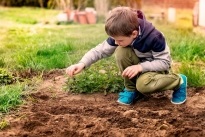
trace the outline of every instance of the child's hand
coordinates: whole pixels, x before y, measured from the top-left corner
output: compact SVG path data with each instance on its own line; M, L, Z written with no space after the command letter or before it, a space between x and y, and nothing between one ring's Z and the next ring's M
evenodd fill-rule
M131 79L139 73L142 72L142 68L141 65L133 65L128 67L123 71L122 76L125 77L129 77L127 78Z
M85 66L85 64L83 63L77 63L79 64L75 64L70 66L66 69L66 74L67 74L71 77L72 77L76 74L82 71Z

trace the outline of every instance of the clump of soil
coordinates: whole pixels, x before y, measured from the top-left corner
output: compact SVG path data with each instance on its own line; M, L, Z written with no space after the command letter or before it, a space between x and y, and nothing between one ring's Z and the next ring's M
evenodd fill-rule
M28 99L28 101L17 110L6 116L6 120L9 122L9 126L3 130L0 131L0 136L5 137L69 137L73 136L82 137L86 136L93 137L101 136L102 137L106 136L117 137L134 137L138 136L142 137L155 136L159 136L163 137L168 136L200 137L205 136L205 88L188 88L188 97L186 103L182 105L174 105L170 103L170 100L172 91L167 91L163 93L158 93L145 98L135 103L134 105L128 106L121 105L116 102L118 95L116 94L109 94L105 97L103 93L87 94L76 94L68 93L62 90L62 87L66 80L62 73L56 72L58 73L51 72L52 78L48 75L36 92L33 92Z

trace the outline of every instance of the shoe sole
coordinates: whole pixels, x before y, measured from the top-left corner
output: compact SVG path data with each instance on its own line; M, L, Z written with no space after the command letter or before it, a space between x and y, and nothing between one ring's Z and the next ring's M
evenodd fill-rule
M186 98L184 101L180 102L175 102L171 101L172 104L178 105L182 104L186 102Z
M127 105L131 105L140 100L144 98L144 95L139 95L139 97L137 97L132 101L134 102L132 102L129 104L128 104L121 102L118 100L116 101L120 104Z
M171 102L172 104L179 105L185 103L187 99L187 93L186 93L186 97L185 100L181 102L174 102L171 100ZM187 77L185 77L186 78L186 87L187 87ZM186 91L187 92L187 91Z
M132 104L133 103L128 104L121 102L118 100L117 101L118 103L123 105L127 105L128 106Z

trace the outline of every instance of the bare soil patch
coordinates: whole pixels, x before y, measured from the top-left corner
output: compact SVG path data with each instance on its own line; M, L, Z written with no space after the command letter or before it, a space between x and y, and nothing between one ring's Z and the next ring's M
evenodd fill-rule
M10 126L0 132L0 137L74 137L118 137L153 137L151 136L158 137L201 137L205 136L205 88L188 88L188 97L186 103L182 105L174 105L170 103L171 91L167 91L164 93L158 93L145 98L135 103L134 105L128 106L121 105L116 102L119 94L109 94L105 97L103 93L89 94L74 94L68 93L62 90L62 87L66 79L62 73L56 72L58 73L53 72L48 75L36 92L32 93L28 99L28 101L17 110L6 116L6 120L10 122Z

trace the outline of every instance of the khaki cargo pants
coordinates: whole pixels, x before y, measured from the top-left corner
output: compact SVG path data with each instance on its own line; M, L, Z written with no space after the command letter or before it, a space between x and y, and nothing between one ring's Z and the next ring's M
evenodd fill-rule
M152 93L159 92L167 90L173 90L179 88L181 80L179 76L179 75L173 73L157 72L144 72L146 73L141 73L133 78L131 79L130 79L126 77L124 79L124 84L125 88L131 91L133 91L137 89L140 92L144 94L148 94ZM115 52L115 56L118 67L122 73L123 71L123 70L129 66L138 64L139 63L139 59L136 55L131 47L122 47L118 46Z

